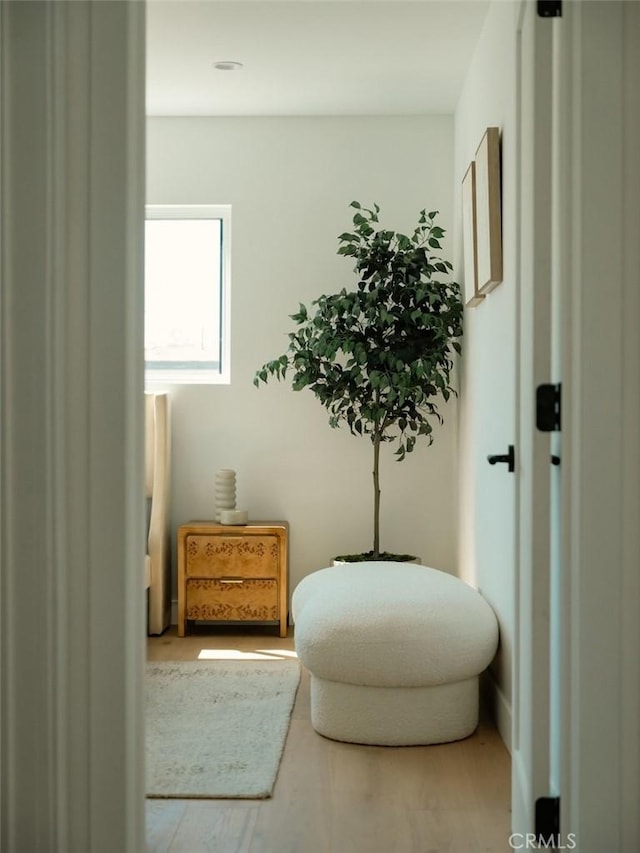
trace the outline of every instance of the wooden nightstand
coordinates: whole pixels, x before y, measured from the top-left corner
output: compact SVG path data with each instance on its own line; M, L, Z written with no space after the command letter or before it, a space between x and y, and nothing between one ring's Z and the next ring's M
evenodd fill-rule
M204 521L185 524L178 528L178 636L184 637L186 620L263 622L268 621L279 622L280 636L285 638L287 631L288 595L287 591L288 561L288 522L253 522L246 525L226 525Z

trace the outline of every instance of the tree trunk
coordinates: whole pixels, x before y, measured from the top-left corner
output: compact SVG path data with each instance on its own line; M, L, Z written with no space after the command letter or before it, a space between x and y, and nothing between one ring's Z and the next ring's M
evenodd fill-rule
M374 456L373 476L374 488L374 529L373 558L379 557L380 540L379 531L380 501L379 472L379 461L381 437L379 431L375 430L373 434Z

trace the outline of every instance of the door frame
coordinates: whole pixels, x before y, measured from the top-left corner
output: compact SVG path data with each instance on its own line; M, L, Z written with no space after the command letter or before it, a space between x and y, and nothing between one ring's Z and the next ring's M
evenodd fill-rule
M586 853L610 849L636 849L640 833L636 804L640 793L640 687L637 676L637 656L640 649L638 559L640 552L640 381L640 240L640 101L635 83L640 75L640 3L596 2L564 2L561 22L539 21L537 31L551 33L557 74L555 97L564 119L555 140L556 200L549 201L548 216L554 216L554 233L561 236L559 258L552 258L560 276L562 431L547 448L561 455L562 521L561 578L555 604L550 597L548 567L540 562L533 573L534 549L527 546L526 527L520 529L520 602L525 604L535 582L541 595L526 614L541 635L549 631L550 607L556 606L556 629L547 654L531 655L526 631L517 648L514 706L513 831L533 832L533 806L537 796L561 795L561 838ZM522 381L521 393L526 402L521 411L522 465L533 462L542 478L550 460L534 457L526 446L534 388ZM549 676L558 666L557 754L549 737ZM532 476L520 484L521 518L536 487ZM521 292L523 347L532 346L527 337L527 317ZM547 72L542 64L536 71L536 82L547 92ZM529 715L537 702L544 716L536 729ZM544 169L548 140L535 138ZM541 519L541 559L550 557ZM526 735L529 751L520 753L517 740ZM541 687L543 700L526 692ZM529 355L521 352L523 369ZM535 648L544 650L543 637Z
M564 175L565 199L562 230L571 249L566 258L563 321L563 477L564 501L562 642L562 684L561 828L575 834L580 853L593 853L605 849L636 849L640 835L636 804L640 791L640 735L637 724L640 708L637 661L640 644L637 615L640 602L638 574L640 499L640 384L637 371L640 364L640 252L639 248L640 198L640 103L634 82L640 74L637 46L640 41L640 17L638 3L614 2L566 3L566 28L560 47L567 84L563 104L568 116Z
M0 847L4 850L37 850L43 853L138 853L145 847L143 717L144 630L143 309L144 141L144 2L3 3L0 7L0 266L0 410L0 555L2 566L0 598Z

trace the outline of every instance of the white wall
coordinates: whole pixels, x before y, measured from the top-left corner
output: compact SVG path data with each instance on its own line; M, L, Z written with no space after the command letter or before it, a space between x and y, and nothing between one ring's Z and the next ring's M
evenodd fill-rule
M292 322L288 317L302 303L355 283L350 261L337 256L337 236L351 225L351 199L382 207L383 224L395 230L413 229L420 208L440 209L442 226L452 228L453 120L449 115L424 118L153 118L148 121L148 203L219 203L232 205L232 380L230 386L172 386L173 458L173 527L194 518L213 518L215 471L223 466L237 469L239 507L249 509L251 519L286 519L291 523L290 576L292 589L305 574L327 565L334 553L368 550L372 545L372 455L370 442L328 427L326 412L310 392L294 393L286 383L253 388L253 374L264 362L284 352ZM454 572L456 565L456 403L445 408L445 428L437 429L434 446L418 448L404 463L396 464L389 449L382 462L382 548L418 554L426 563ZM453 242L448 239L444 256L451 257Z
M501 734L508 744L510 731L512 647L514 637L516 517L515 478L504 465L489 466L486 455L506 453L509 444L516 444L517 312L516 269L516 64L515 43L517 3L492 3L469 69L455 116L455 148L454 175L456 210L455 256L457 269L462 269L460 184L487 126L500 128L502 149L503 281L478 307L465 309L465 329L459 413L459 468L460 474L459 571L462 578L478 586L495 610L499 620L501 636L500 652L491 669L496 682L497 716Z

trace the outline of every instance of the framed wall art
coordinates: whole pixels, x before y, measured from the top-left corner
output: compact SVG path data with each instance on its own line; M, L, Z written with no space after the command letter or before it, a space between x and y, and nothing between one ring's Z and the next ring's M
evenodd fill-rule
M486 131L476 152L475 165L476 246L477 254L477 291L481 294L489 293L502 279L501 197L500 150L499 128L490 126Z
M471 161L462 181L462 224L464 271L464 304L468 307L473 307L479 304L485 297L478 292L476 226L475 179L475 162Z

